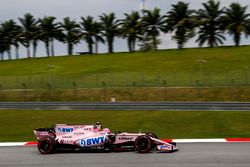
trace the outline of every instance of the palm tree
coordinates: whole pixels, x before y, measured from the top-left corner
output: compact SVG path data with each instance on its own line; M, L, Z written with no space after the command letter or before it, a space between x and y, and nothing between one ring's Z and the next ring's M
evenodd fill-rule
M121 22L121 26L120 31L122 36L126 38L127 38L128 48L130 52L135 51L136 40L139 39L141 39L142 29L142 24L143 26L139 13L137 12L133 12L130 14L125 14L125 20L124 18Z
M35 20L34 16L29 13L26 13L23 18L18 18L22 26L23 36L23 40L22 44L27 48L27 56L28 58L32 57L30 55L30 45L33 39L34 28L37 23L36 18Z
M95 53L98 53L98 44L99 42L104 43L105 43L105 40L103 38L102 27L101 23L97 22L96 21L93 25L93 34L94 38L95 42L94 40L95 48Z
M202 3L204 9L200 9L197 13L197 17L199 29L198 33L199 35L197 40L195 41L198 42L199 42L199 46L202 46L206 41L210 47L218 46L218 44L223 44L223 40L225 40L225 38L221 29L221 21L220 19L223 12L223 9L220 9L220 2L215 2L214 0L210 0L206 3Z
M89 16L85 17L87 18L81 17L82 22L80 22L82 30L83 30L84 38L86 41L88 45L89 53L91 54L93 53L93 49L94 39L93 40L94 34L94 26L95 22L93 18L94 17Z
M160 15L160 9L156 8L152 11L145 10L144 13L143 21L146 27L146 31L147 35L152 37L153 42L153 46L155 50L157 50L157 46L159 42L160 41L156 38L160 35L160 32L165 32L166 30L165 22L164 18L165 17Z
M39 38L44 41L46 49L47 55L47 57L56 55L54 53L54 39L60 34L59 23L55 23L56 18L52 16L46 16L42 19L39 19L39 25L40 29Z
M106 41L108 45L108 51L109 53L113 53L113 44L115 36L119 35L118 34L119 21L117 20L116 19L115 14L113 13L109 13L111 14L102 14L100 17L101 22L102 26L103 33L106 38Z
M39 40L42 40L40 34L41 30L39 26L40 25L34 25L33 27L33 31L31 33L32 38L33 52L33 57L36 57L36 55L38 43Z
M79 24L77 24L73 19L72 21L69 17L65 17L62 23L60 23L60 26L63 30L63 40L68 46L68 55L73 55L73 51L74 45L75 44L79 43L82 36L81 33Z
M167 20L166 18L167 26L167 30L174 33L173 39L177 41L178 48L181 49L182 49L184 45L188 40L189 39L194 36L194 34L193 30L195 25L193 19L192 20L192 15L194 12L193 10L189 10L189 3L179 2L176 4L172 5L172 9L167 13Z
M19 43L22 43L23 41L23 34L21 26L20 26L16 24L14 24L13 27L13 32L12 30L13 38L13 44L15 47L15 53L16 59L19 59Z
M19 57L18 51L19 45L20 40L21 42L22 31L21 27L16 24L17 23L12 20L12 19L7 21L6 21L1 24L1 41L3 46L3 42L4 43L7 53L8 51L8 56L10 60L12 58L11 53L11 45L13 45L15 46L16 54L16 59L20 58Z
M9 20L4 22L1 24L1 34L2 42L6 44L3 44L4 47L5 45L5 50L6 50L8 54L8 58L10 61L11 57L11 47L13 34L12 34L14 22L13 20Z
M1 60L4 60L4 51L5 53L8 49L7 42L6 43L5 33L3 31L2 25L0 28L0 56Z
M247 12L247 6L242 6L238 3L232 3L229 8L227 8L223 17L222 16L222 21L224 30L228 31L230 35L233 35L235 46L239 46L240 45L241 35L244 34L247 36L249 35L250 31L249 32L250 20L250 14L245 12Z

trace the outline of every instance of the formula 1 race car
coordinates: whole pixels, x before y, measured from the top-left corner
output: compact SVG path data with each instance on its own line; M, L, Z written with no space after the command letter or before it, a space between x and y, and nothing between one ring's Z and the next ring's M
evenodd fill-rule
M176 143L166 142L158 139L156 135L152 133L126 133L128 132L111 133L109 129L107 128L102 129L102 125L98 122L93 125L81 125L61 124L57 124L52 128L41 128L33 130L38 142L37 146L40 153L45 154L50 154L60 150L92 150L115 151L136 151L139 153L147 153L152 150L156 150L162 152L172 152L178 150Z

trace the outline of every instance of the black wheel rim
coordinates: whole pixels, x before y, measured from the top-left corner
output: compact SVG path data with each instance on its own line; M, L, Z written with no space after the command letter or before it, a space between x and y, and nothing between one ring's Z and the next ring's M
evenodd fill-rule
M49 151L51 146L51 143L47 140L45 140L41 142L40 146L40 150L45 153Z
M148 139L144 138L140 139L140 141L138 143L139 148L142 150L147 149L149 144L149 143Z

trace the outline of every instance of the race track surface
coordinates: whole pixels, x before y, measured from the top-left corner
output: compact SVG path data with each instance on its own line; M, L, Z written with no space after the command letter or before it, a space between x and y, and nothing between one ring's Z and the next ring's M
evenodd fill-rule
M49 155L42 155L37 151L36 147L0 147L0 166L3 167L183 167L250 167L250 143L190 143L188 144L178 144L180 151L173 153L158 153L140 154L133 152L107 153L60 153Z

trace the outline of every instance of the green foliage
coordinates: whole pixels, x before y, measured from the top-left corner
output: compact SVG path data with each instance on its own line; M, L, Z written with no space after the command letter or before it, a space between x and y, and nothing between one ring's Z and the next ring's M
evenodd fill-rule
M62 23L59 23L61 28L62 28L61 41L62 41L68 45L68 55L73 55L74 44L76 44L80 42L82 35L81 31L80 30L80 26L76 21L72 20L68 17L65 17Z
M125 14L125 20L124 18L121 22L121 27L119 30L121 34L122 37L127 38L128 48L129 51L131 52L135 51L135 48L137 39L141 39L141 37L143 33L143 24L140 17L139 12L133 12L130 14Z
M225 14L221 19L225 30L229 32L230 35L233 35L235 46L239 46L241 38L241 35L244 34L247 36L250 34L250 14L248 13L247 12L247 6L242 6L238 3L232 3L229 8L226 9Z
M146 35L152 38L152 42L154 50L157 50L157 47L159 43L159 40L157 38L160 34L162 32L166 32L166 27L164 18L165 17L160 14L160 9L156 8L155 9L151 11L145 10L144 12L144 16L142 20L142 21L146 28L145 27L145 31Z
M95 20L92 16L81 17L80 28L78 23L68 17L64 18L62 22L55 22L56 18L52 16L46 16L41 19L36 19L31 13L26 13L22 18L18 18L21 25L21 27L12 20L7 21L1 24L0 29L0 52L2 60L4 52L8 52L9 59L11 59L11 46L14 45L16 49L16 58L19 58L18 49L20 44L27 48L27 57L31 58L30 46L33 45L33 57L36 57L36 50L39 41L44 41L46 48L47 56L54 56L54 46L53 42L55 39L61 42L67 43L68 51L68 55L72 55L74 46L82 40L87 42L90 54L93 54L93 45L95 45L95 52L98 53L98 43L100 42L108 44L108 53L112 53L114 49L114 39L117 37L127 38L128 48L130 52L136 51L136 45L140 42L139 46L141 50L157 50L160 41L158 38L161 33L173 33L172 37L177 43L178 48L182 49L187 42L197 34L199 38L195 41L201 46L206 44L210 47L221 45L225 39L224 34L226 32L233 36L236 47L240 45L241 36L243 33L247 37L250 33L250 15L247 11L247 6L242 6L238 3L233 3L227 8L220 8L220 1L209 0L205 3L202 3L203 8L196 11L189 9L189 4L181 1L173 5L169 12L164 15L160 14L160 9L156 8L152 10L142 10L143 16L140 16L139 12L134 11L129 14L125 13L125 18L118 20L114 13L105 14L99 15L99 20ZM12 29L9 33L3 32Z
M202 3L204 9L200 9L197 13L197 20L199 28L198 35L199 35L197 40L195 41L198 42L199 42L199 46L203 46L207 41L208 46L211 47L218 46L219 44L223 44L223 40L225 40L225 37L223 36L223 32L221 28L222 24L221 20L221 16L223 12L223 9L220 9L220 2L215 2L214 0L210 0L206 3Z
M168 18L166 19L167 25L167 30L173 32L174 32L174 34L173 39L176 40L177 44L179 49L182 49L187 41L195 35L193 29L194 31L195 24L193 15L194 11L189 9L189 3L179 2L176 4L172 5L172 9L168 12L166 17Z
M38 22L34 17L32 14L28 13L27 13L22 17L24 18L18 18L21 24L22 29L23 33L23 40L22 44L27 48L27 57L29 58L31 57L30 52L30 46L32 41L34 37L33 35L35 31L37 31L36 27Z
M102 25L103 34L106 38L106 41L108 45L108 51L109 53L113 53L113 44L115 36L117 36L119 33L118 28L120 24L118 19L117 21L115 14L113 13L105 14L105 13L100 16L101 25Z
M55 39L61 34L61 30L59 28L59 23L55 22L56 18L52 16L45 16L44 18L39 20L39 29L41 30L39 34L39 37L44 41L47 53L47 57L54 56L55 56L54 51L53 45L54 39Z

